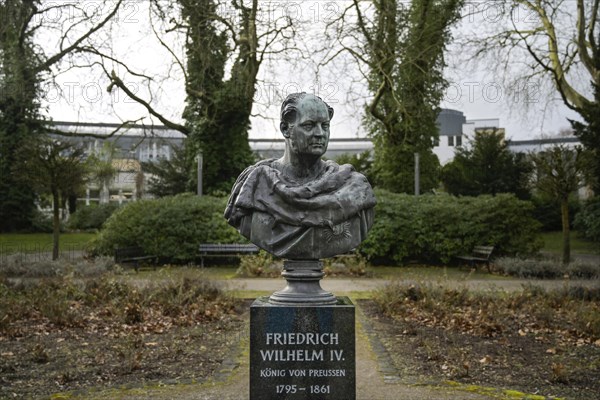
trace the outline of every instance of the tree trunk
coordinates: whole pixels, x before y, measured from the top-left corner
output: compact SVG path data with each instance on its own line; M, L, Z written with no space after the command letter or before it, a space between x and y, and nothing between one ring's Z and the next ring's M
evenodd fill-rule
M59 196L57 191L53 191L52 195L53 197L53 241L52 260L58 259L59 253L59 238L60 224L59 211L60 207Z
M562 261L564 265L569 264L570 260L570 238L569 215L568 198L566 199L563 198L561 201L561 210L562 224L563 242Z

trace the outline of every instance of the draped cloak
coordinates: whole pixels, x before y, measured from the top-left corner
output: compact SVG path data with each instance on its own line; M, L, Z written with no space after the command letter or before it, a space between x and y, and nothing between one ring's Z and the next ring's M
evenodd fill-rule
M294 182L273 166L275 159L262 161L244 170L237 180L232 190L225 213L225 219L244 236L258 246L280 257L291 259L320 259L347 252L358 246L365 238L372 225L376 200L370 185L365 177L348 164L341 166L332 161L325 161L325 169L315 180L302 184Z

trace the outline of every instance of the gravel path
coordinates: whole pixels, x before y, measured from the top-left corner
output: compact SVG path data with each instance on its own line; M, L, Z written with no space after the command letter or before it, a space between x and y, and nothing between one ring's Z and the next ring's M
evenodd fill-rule
M456 280L449 280L430 281L429 284L443 286L453 288L461 288L465 287L472 290L493 291L511 291L522 290L524 286L529 285L539 286L548 289L557 289L565 287L574 286L592 287L598 285L598 281L590 280L546 280L524 279ZM321 283L322 288L335 294L372 291L385 286L391 281L384 279L347 279L335 278L329 279L325 278ZM282 277L281 279L233 279L220 281L225 287L231 290L252 291L264 291L271 292L285 288L285 282ZM412 280L400 280L407 284L418 284L418 281Z

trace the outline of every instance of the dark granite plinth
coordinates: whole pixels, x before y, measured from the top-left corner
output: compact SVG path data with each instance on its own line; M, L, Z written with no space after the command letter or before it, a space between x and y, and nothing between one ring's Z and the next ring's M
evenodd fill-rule
M355 307L347 297L339 297L336 305L322 306L281 306L270 304L267 296L256 300L251 306L250 349L250 400L288 399L293 400L305 399L320 400L355 400Z

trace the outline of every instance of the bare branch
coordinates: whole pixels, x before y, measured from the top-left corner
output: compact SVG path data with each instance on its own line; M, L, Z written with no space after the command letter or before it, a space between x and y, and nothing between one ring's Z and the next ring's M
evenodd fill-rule
M144 107L151 115L155 117L160 121L166 126L172 129L177 130L186 135L190 133L189 129L183 125L173 122L166 118L152 107L149 103L141 98L131 91L117 75L113 70L109 75L105 69L105 71L111 80L111 84L108 89L110 93L113 86L119 87L125 94L138 103Z
M58 135L68 137L87 137L99 139L105 139L110 138L117 134L124 128L130 128L135 124L143 120L145 117L140 117L139 119L133 120L124 121L109 133L105 134L85 133L77 131L77 129L74 131L66 131L54 128L51 128L48 124L45 128L46 133ZM51 121L49 125L54 125ZM74 125L77 127L80 125Z
M90 37L95 33L101 29L116 15L120 7L123 0L118 0L113 10L109 13L107 17L103 19L100 23L89 30L83 35L73 42L69 47L63 48L57 53L50 57L44 62L36 68L36 72L41 72L49 69L56 63L60 61L63 57L71 52L78 47L84 41Z

